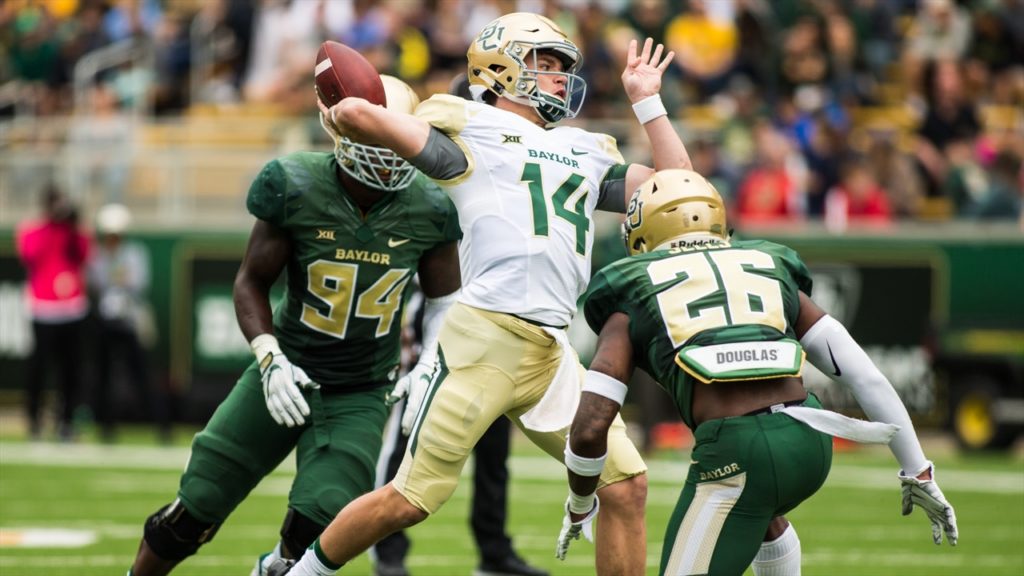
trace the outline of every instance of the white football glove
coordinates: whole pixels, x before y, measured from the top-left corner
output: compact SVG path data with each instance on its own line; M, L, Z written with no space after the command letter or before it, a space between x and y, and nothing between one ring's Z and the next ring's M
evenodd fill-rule
M302 393L302 389L312 389L317 387L301 368L292 364L283 353L272 355L270 361L265 368L261 366L263 389L268 410L273 419L280 425L291 427L300 426L305 423L305 417L310 414L310 409Z
M578 523L571 520L569 508L569 500L567 499L565 506L565 512L561 529L556 546L556 557L560 560L564 560L566 556L571 541L579 539L581 532L588 541L593 542L593 522L597 515L599 510L599 500L595 495L594 505L590 512L582 519Z
M387 395L386 401L388 405L392 405L404 397L407 398L401 422L402 434L409 435L414 425L416 418L434 374L436 366L436 357L432 360L422 358L406 375L399 379L393 391Z
M906 476L901 469L899 476L901 482L902 500L902 513L905 517L911 513L915 505L922 509L928 517L932 525L932 534L934 543L939 546L942 541L942 535L945 531L947 541L953 546L957 545L958 533L955 512L934 480L935 476L934 465L929 463L932 480L920 480L913 476Z

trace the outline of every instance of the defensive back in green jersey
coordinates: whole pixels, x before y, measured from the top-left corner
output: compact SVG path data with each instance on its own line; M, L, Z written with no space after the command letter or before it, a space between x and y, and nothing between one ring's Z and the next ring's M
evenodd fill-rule
M621 312L630 316L630 336L634 351L634 362L654 377L672 395L685 422L692 427L690 405L695 378L681 368L677 361L680 350L726 343L778 341L795 338L794 327L799 311L799 291L811 295L812 283L806 267L794 251L784 246L765 241L722 241L648 253L621 259L598 272L585 295L584 314L591 328L598 333L612 313Z
M399 363L401 320L411 281L423 253L437 245L461 239L455 208L445 194L421 174L408 188L384 196L365 216L342 189L333 153L297 152L268 163L252 184L247 197L247 209L256 217L286 231L292 243L284 298L274 312L274 329L284 353L318 384L360 390L389 384L397 377Z

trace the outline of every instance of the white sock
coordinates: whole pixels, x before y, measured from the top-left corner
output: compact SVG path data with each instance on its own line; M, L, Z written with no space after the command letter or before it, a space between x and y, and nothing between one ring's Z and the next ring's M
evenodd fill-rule
M288 576L334 576L337 571L326 566L320 561L312 547L307 549L301 558L291 569L288 573Z
M755 576L800 576L801 564L801 550L800 541L791 523L780 537L772 541L763 543L753 561L751 566Z

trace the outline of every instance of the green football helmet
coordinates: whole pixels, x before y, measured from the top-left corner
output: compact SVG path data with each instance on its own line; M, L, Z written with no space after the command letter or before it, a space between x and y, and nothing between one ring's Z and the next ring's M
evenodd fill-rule
M586 83L577 73L582 64L582 56L578 48L552 20L537 14L520 12L505 15L489 23L472 42L467 53L468 65L468 78L471 85L482 87L498 96L534 107L538 115L548 124L577 116L585 97ZM537 79L543 75L566 77L564 98L539 90ZM565 69L561 72L540 70L537 64L537 53L549 51L561 60Z
M627 251L631 255L649 252L676 241L703 236L727 240L728 234L724 202L714 186L698 173L683 169L658 171L635 191L629 202L623 227Z

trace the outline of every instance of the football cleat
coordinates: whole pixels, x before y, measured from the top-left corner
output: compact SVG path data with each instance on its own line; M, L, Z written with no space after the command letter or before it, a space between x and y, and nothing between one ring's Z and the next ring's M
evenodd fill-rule
M266 576L283 576L289 572L292 567L296 564L296 561L292 559L277 558L267 566Z

